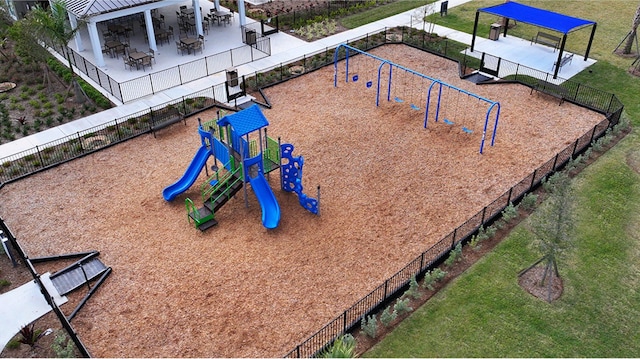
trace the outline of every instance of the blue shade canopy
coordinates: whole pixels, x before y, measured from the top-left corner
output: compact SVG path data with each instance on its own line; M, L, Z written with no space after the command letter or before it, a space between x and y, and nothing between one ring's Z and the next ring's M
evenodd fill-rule
M228 115L217 121L217 124L221 126L231 125L235 131L236 135L242 136L265 127L269 124L266 118L261 111L258 105L255 104L248 108L233 114Z
M551 11L538 8L510 1L503 4L478 9L478 11L487 13L511 19L566 34L570 32L596 23L594 21L586 20L569 16Z

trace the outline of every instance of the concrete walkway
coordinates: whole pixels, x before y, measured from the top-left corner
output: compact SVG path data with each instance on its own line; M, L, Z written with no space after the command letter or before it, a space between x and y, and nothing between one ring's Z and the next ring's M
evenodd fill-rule
M40 146L90 128L114 121L116 119L132 115L150 108L223 83L226 79L226 74L221 72L138 100L115 107L87 117L80 119L4 144L0 145L0 159ZM415 9L324 38L310 43L306 43L284 33L271 34L272 55L257 61L237 67L239 76L250 75L263 70L272 68L309 54L320 52L364 35L381 31L386 27L408 26L413 25L417 28L422 29L422 23L411 18ZM440 35L469 45L471 41L471 35L436 25L434 31ZM449 0L449 8L461 5L472 0ZM432 9L439 12L441 0L438 0ZM490 40L477 38L475 43L479 45Z
M0 347L4 347L20 330L23 327L51 311L52 307L48 304L40 290L39 285L33 280L0 296ZM47 290L53 295L53 299L58 306L67 302L67 297L58 295L58 293L50 279L50 273L47 272L40 277Z

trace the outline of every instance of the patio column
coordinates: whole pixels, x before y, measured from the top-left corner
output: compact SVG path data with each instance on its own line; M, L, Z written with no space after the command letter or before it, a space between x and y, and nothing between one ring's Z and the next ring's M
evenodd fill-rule
M87 28L91 43L92 50L93 52L97 67L105 67L104 57L101 49L102 47L100 43L100 38L98 34L97 25L95 21L91 20L87 22Z
M238 11L240 26L245 26L246 24L245 5L244 0L237 0L238 10Z
M214 0L214 7L216 11L220 11L220 4L219 0Z
M78 52L84 51L83 43L81 38L80 31L76 31L75 36L74 34L74 39ZM67 12L71 27L74 30L76 30L78 26L77 19L71 13Z
M202 21L203 17L200 8L199 0L194 0L194 7L193 5L194 13L194 19L196 27L196 31L198 35L203 35Z
M151 10L145 10L144 13L145 22L148 40L149 44L149 48L153 50L158 54L159 54L157 47L157 45L155 39L155 34L153 26L153 21L151 13Z

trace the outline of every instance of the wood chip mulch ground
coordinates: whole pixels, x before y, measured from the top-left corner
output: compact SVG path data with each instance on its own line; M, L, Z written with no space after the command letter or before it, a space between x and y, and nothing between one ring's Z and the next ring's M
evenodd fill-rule
M375 87L367 88L365 82L376 79L377 64L353 60L362 80L333 88L333 67L327 67L266 90L274 109L263 111L270 122L269 135L295 145L294 155L305 156L303 184L309 196L316 197L315 186L321 185L321 216L317 217L301 208L295 195L280 191L278 173L271 173L269 182L281 207L282 217L278 229L268 230L261 225L260 205L249 188L246 207L242 190L217 214L218 226L202 234L187 222L184 200L187 196L200 205L199 185L206 179L203 173L194 186L170 203L163 200L161 190L181 177L200 145L195 117L159 132L157 138L145 135L3 187L0 213L31 257L99 249L101 260L115 271L72 323L94 357L281 357L371 291L398 270L602 120L601 115L541 94L529 95L529 88L515 84L480 86L458 79L457 64L406 46L389 44L372 53L501 103L501 112L495 147L485 146L485 154L478 154L484 118L479 103L462 98L443 103L443 112L457 124L431 123L423 129L423 114L408 105L421 99L423 82L400 76L393 96L402 96L406 102L386 101L375 107ZM204 121L215 118L215 110L198 114ZM474 130L471 135L461 131L462 125Z

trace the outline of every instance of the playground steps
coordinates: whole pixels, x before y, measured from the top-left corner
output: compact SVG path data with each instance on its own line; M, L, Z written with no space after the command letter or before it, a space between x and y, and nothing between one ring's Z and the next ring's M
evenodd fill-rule
M197 217L203 219L210 216L210 219L200 222L197 226L198 230L204 231L218 224L218 222L213 218L213 214L217 212L221 207L241 189L243 185L243 181L234 181L239 179L238 175L233 175L230 179L234 184L229 188L222 187L211 194L210 198L216 198L215 202L211 200L204 202L204 207L197 209L197 213L189 213L189 217L198 223Z
M51 275L50 279L61 296L65 295L79 288L88 282L100 276L110 269L96 257L88 259L83 259L76 262L64 269Z
M243 185L243 181L233 181L235 182L228 190L227 194L221 196L222 192L220 189L212 194L211 198L218 198L214 201L206 201L204 204L206 208L214 213L218 211L221 207L241 189ZM238 178L234 174L233 178Z
M189 217L197 223L198 223L198 218L204 218L212 215L213 213L207 206L197 209L197 213L189 213ZM199 224L199 225L196 227L202 231L204 231L218 224L218 222L213 218Z

